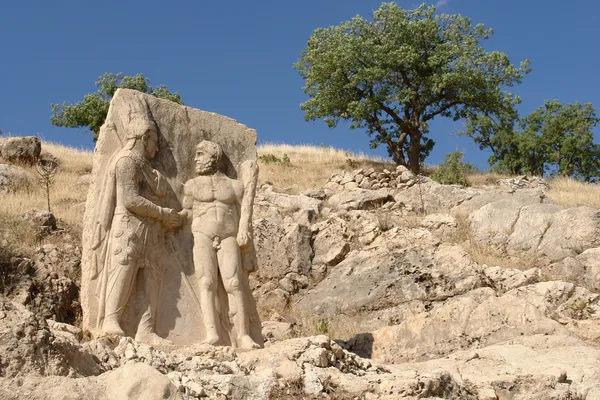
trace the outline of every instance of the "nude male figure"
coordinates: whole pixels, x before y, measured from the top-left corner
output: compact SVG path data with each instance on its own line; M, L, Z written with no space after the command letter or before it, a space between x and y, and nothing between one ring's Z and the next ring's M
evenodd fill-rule
M216 143L204 140L197 145L195 158L197 177L189 180L185 185L182 216L190 221L194 240L193 253L194 264L200 276L200 300L206 334L205 343L216 344L220 341L217 328L217 313L216 306L218 274L220 272L225 290L228 295L229 307L233 316L237 333L237 342L239 348L255 348L262 347L250 337L249 314L244 299L244 293L240 286L240 274L246 273L243 269L240 249L251 244L251 201L246 201L251 194L245 193L244 185L241 181L229 178L221 171L223 152L221 147Z

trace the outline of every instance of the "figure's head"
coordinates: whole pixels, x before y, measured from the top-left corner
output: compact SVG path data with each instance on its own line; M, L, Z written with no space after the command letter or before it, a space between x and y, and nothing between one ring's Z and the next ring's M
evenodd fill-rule
M126 138L127 143L126 148L129 149L136 147L140 150L147 159L152 160L156 154L158 141L156 124L151 120L144 118L134 118L130 123Z
M221 146L216 143L206 140L202 140L196 147L196 153L195 157L196 171L199 175L207 175L216 172L220 166L223 154Z

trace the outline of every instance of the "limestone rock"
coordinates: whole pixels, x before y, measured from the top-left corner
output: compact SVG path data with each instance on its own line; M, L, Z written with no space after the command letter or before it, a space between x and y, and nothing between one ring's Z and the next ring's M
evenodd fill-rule
M539 245L538 252L548 256L551 260L556 261L569 257L573 257L590 248L594 248L600 246L600 237L597 232L600 232L600 210L584 206L559 211L554 216L549 227Z
M423 201L426 213L445 213L452 208L466 201L475 197L482 192L479 189L465 188L440 184L427 178L421 177L422 184L413 186L394 192L394 198L396 202L401 202L406 205L409 205L418 210L422 207L421 198Z
M301 210L309 210L318 214L323 206L323 202L317 199L308 196L300 195L291 195L269 191L262 192L259 192L255 201L263 201L282 209L294 211Z
M36 184L36 179L34 175L20 167L4 164L0 164L0 194L5 194L11 192L15 192L25 190Z
M382 190L374 191L362 189L353 190L336 194L330 197L329 202L330 205L335 208L345 210L354 210L358 209L362 210L367 209L374 209L380 207L385 203L395 200L390 194L388 190Z
M490 282L492 287L498 291L505 292L518 287L534 284L538 282L540 278L540 271L538 268L534 268L524 271L516 269L512 269L495 266L486 268L483 272Z
M11 163L21 163L31 165L35 164L38 160L41 150L41 142L38 137L30 136L25 137L13 137L2 140L2 145L0 148L0 156L4 159Z
M408 360L419 360L437 358L461 349L474 341L480 346L486 346L517 338L522 335L548 334L563 335L569 333L561 324L546 317L533 305L509 293L497 298L494 291L488 288L482 288L453 298L434 310L416 315L408 319L399 325L381 328L373 333L372 343L358 350L360 354L372 345L371 357L379 362L396 363Z
M255 221L255 240L257 248L259 268L257 272L258 279L270 279L275 278L280 279L290 272L294 272L303 274L307 274L310 270L313 253L311 245L311 233L308 227L296 223L282 224L280 225L277 220L265 219Z
M542 268L542 273L546 279L551 280L563 279L570 282L574 282L597 293L600 292L600 248L592 248L584 251L580 254L574 257L567 257L560 261Z
M180 398L177 394L177 389L171 382L169 378L147 364L141 363L130 362L108 374L105 379L108 398L118 400L144 399L153 400L168 400Z
M321 224L323 226L318 232L314 239L314 246L313 244L314 253L313 264L318 264L335 265L342 261L350 249L348 240L351 235L344 221L338 218L331 219L333 220L328 220Z

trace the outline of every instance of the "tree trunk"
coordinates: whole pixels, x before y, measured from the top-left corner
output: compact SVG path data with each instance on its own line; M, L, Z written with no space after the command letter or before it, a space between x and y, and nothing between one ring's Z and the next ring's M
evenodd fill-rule
M408 164L408 168L416 175L420 173L420 164L421 142L421 133L415 130L410 133L410 143L409 147L408 156L409 161Z
M392 158L396 165L405 165L406 167L406 161L404 153L402 148L402 144L397 142L389 141L387 142L388 152L389 154Z

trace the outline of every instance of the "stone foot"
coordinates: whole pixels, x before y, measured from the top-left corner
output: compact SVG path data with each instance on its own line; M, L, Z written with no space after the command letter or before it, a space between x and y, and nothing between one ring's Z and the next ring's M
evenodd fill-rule
M138 332L135 337L136 341L140 342L154 346L170 346L174 344L166 339L162 338L153 332Z
M218 344L220 340L219 336L215 333L214 334L208 333L207 334L205 338L202 342L202 343L207 344L213 345L213 346Z
M261 347L260 345L253 341L251 337L248 335L243 335L239 338L238 343L238 347L242 349L257 349Z
M125 336L125 334L118 322L114 321L106 320L108 321L105 321L102 327L101 335L104 336Z

